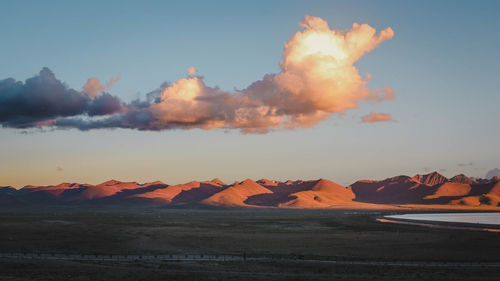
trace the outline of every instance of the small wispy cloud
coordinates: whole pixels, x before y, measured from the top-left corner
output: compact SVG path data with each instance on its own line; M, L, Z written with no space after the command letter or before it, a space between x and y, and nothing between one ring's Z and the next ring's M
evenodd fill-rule
M87 95L92 99L99 95L100 94L104 91L108 91L114 84L120 80L121 80L121 75L119 75L115 78L111 78L109 82L105 85L101 84L99 79L97 78L89 78L85 85L83 87L82 93L86 94Z
M387 122L393 122L396 120L393 120L390 113L380 113L372 112L369 114L361 117L361 121L364 123Z

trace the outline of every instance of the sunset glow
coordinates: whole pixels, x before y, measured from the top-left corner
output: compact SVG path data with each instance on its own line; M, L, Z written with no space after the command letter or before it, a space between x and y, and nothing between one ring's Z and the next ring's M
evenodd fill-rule
M70 1L2 0L0 9L0 280L158 281L171 280L193 281L206 280L235 281L426 280L497 281L500 265L500 98L498 83L500 60L500 1L301 0L207 1L74 0Z

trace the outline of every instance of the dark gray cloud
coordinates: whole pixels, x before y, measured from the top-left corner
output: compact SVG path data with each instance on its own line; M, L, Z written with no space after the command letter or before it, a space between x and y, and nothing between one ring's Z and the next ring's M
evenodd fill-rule
M119 112L123 109L122 103L118 98L107 93L104 93L99 96L95 97L89 105L88 104L87 112L89 116L96 116L107 115Z
M57 79L51 70L47 68L43 68L37 76L27 79L24 83L11 78L5 79L0 81L0 123L3 127L24 128L37 127L54 123L56 119L82 115L95 116L109 115L121 111L124 106L118 98L106 93L92 99L87 95L73 89L69 88L63 83Z
M81 117L65 118L60 118L55 121L54 126L61 128L75 128L79 130L85 131L93 129L100 129L125 128L143 130L154 130L169 129L162 127L158 127L153 124L153 118L151 113L147 110L136 109L132 110L128 106L128 112L120 114L116 114L98 119Z
M23 128L36 126L36 122L44 121L53 118L79 115L85 113L90 102L90 98L75 90L66 87L65 85L55 78L54 74L47 68L43 68L38 75L28 79L23 83L15 80L11 78L0 81L0 122L2 126L9 127Z

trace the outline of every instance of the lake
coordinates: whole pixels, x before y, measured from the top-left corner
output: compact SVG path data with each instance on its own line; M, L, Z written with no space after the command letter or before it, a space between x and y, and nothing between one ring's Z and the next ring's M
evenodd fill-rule
M500 225L500 212L493 212L491 213L437 213L419 214L415 214L393 215L385 216L386 218L399 219L411 220L422 221L445 222L465 223L476 224Z

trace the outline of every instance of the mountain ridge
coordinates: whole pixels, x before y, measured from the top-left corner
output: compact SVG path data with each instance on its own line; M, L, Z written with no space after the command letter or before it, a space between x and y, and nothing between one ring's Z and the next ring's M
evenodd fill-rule
M193 204L209 206L236 208L293 208L304 209L351 208L388 208L392 206L406 206L415 205L431 207L436 206L443 206L447 208L474 207L483 207L500 208L500 182L497 177L489 180L472 178L459 174L449 179L436 172L423 175L418 174L412 177L404 175L392 177L381 180L359 180L348 186L341 186L328 179L284 181L265 179L255 180L247 179L229 185L217 178L205 181L193 181L183 184L171 185L158 181L148 183L124 182L112 179L96 185L65 182L57 185L38 186L28 185L20 189L16 189L9 186L0 187L0 193L5 195L0 199L8 197L9 202L22 202L28 204L55 204L63 202L88 202L105 204L109 202L128 204L132 202L170 206L177 206Z

